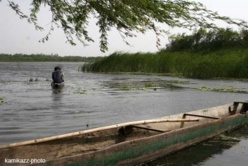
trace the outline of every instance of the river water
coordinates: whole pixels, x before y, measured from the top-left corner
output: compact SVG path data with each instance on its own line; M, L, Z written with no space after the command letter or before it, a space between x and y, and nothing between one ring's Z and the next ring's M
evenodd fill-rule
M118 74L102 74L84 73L79 70L82 63L55 62L31 63L26 62L18 63L13 62L9 63L4 62L0 62L0 98L4 104L0 104L0 144L5 144L71 132L113 124L131 121L149 119L169 115L225 104L235 101L242 101L247 100L248 84L247 82L231 80L201 80L162 76ZM145 165L184 165L198 165L230 165L229 159L232 164L247 165L248 147L248 135L246 131L244 134L239 135L234 137L239 139L229 146L225 145L216 147L223 141L214 141L199 145L154 162ZM65 87L60 91L52 90L50 84L52 70L57 65L61 66L65 76ZM228 89L233 89L243 91L240 93L205 91L199 90L205 88ZM197 157L197 161L192 159ZM198 155L202 153L207 155Z

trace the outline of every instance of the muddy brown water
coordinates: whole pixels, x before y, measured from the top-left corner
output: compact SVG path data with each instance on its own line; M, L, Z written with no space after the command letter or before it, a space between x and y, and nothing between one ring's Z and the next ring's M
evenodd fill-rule
M19 63L14 62L8 63L4 62L0 62L0 99L4 101L0 105L0 145L16 142L71 132L124 122L148 119L215 106L232 102L248 100L247 94L248 90L248 82L229 80L200 80L161 76L143 75L115 74L102 74L84 73L78 70L83 63L52 62L34 63L23 62ZM172 166L183 165L195 165L199 166L220 165L247 165L248 144L247 133L240 132L241 135L230 136L239 139L232 144L225 145L227 141L221 139L189 148L184 151L144 165L168 165ZM51 89L50 83L52 70L56 65L60 65L65 75L65 87L60 91ZM201 91L202 87L221 89L231 89L242 90L242 93L221 92L209 91Z

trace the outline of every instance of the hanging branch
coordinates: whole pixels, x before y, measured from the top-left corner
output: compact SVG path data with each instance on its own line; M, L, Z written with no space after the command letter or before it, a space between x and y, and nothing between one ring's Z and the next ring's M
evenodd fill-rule
M8 0L10 6L21 19L27 19L28 22L34 25L37 30L42 30L43 28L38 25L38 20L37 15L42 4L46 5L50 10L52 14L51 27L49 33L40 41L44 42L49 39L49 37L54 28L54 25L63 30L67 40L71 45L76 45L76 40L80 41L83 45L95 41L89 36L87 31L89 19L93 16L97 21L96 26L99 26L100 38L100 49L103 53L108 50L108 32L113 28L117 29L126 43L129 44L125 39L128 37L136 37L136 32L144 33L150 30L154 32L157 38L156 46L160 47L160 37L167 32L165 27L169 27L173 28L177 27L184 28L191 30L202 29L218 29L218 27L215 23L215 21L220 20L230 25L236 25L243 29L247 28L247 22L242 20L235 20L225 16L221 16L216 12L209 10L201 3L184 0L32 0L30 14L26 15L20 10L19 5L10 0ZM168 26L161 28L157 27L158 23Z

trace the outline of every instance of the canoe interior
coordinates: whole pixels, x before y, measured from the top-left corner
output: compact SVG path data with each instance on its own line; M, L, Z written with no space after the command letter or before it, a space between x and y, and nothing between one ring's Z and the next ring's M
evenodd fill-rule
M168 134L173 133L173 131L191 127L193 126L197 126L200 124L205 124L229 117L234 116L238 114L247 114L246 112L248 108L248 103L244 102L235 102L233 103L216 107L189 112L176 115L173 115L151 120L146 122L145 121L133 122L122 124L115 125L108 127L104 127L92 130L88 132L84 132L75 136L67 136L63 138L33 144L18 146L13 145L12 147L0 146L0 161L4 161L5 158L13 159L14 158L39 158L46 159L46 161L59 159L67 157L79 155L84 154L90 154L113 146L117 146L128 141L132 141L149 138L153 136L159 135L167 133Z

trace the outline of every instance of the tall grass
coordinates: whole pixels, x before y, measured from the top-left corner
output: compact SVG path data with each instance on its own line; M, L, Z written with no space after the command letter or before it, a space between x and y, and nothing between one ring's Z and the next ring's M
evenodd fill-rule
M194 78L201 78L203 79L220 77L243 78L248 78L248 30L242 30L238 32L228 29L222 29L218 30L213 30L208 32L201 30L190 35L186 35L184 34L174 37L167 46L167 48L156 53L138 53L134 54L126 53L114 53L109 56L91 63L85 64L82 68L83 71L100 72L132 72L155 73L163 73Z
M109 56L91 63L85 64L82 68L83 71L97 72L101 72L106 73L112 72L119 73L117 72L156 73L171 74L173 75L204 79L211 78L223 77L238 78L248 78L248 49L223 49L218 51L203 55L199 53L195 53L184 51L171 52L163 51L154 54L152 53L138 53L134 54L126 53L114 53Z

